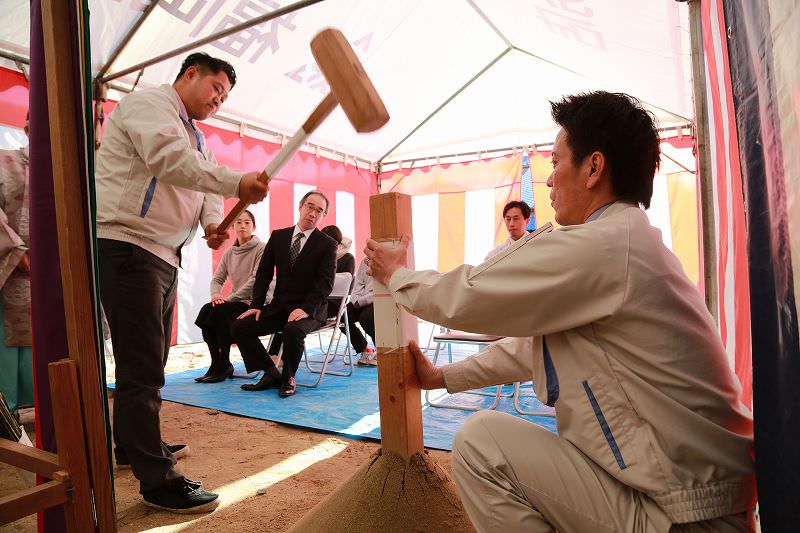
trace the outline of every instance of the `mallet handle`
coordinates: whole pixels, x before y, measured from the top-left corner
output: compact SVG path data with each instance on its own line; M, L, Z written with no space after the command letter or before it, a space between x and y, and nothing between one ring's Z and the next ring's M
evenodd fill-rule
M296 152L307 138L338 105L334 95L330 92L314 110L302 126L268 164L264 171L258 176L258 180L266 184L276 175ZM218 226L217 233L225 232L232 223L246 208L249 204L241 199Z

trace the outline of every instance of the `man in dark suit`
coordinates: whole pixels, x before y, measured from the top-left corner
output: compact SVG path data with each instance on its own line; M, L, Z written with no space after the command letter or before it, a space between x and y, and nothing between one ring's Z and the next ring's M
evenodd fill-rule
M295 376L303 352L305 336L323 325L327 317L326 299L333 287L336 265L336 241L315 228L328 210L328 198L320 192L315 190L304 195L299 204L299 219L295 226L273 231L267 243L257 270L250 309L243 313L231 326L231 335L239 347L248 372L263 370L264 374L258 383L241 385L244 390L279 389L279 397L287 397L296 393ZM278 370L258 337L280 331L283 333L283 372ZM278 278L270 304L264 305L267 290L274 274Z

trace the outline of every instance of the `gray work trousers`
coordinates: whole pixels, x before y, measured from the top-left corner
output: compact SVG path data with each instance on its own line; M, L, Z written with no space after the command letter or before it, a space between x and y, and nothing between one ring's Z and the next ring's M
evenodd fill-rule
M169 351L177 285L177 269L138 246L125 242L107 239L98 239L100 294L110 329L116 368L113 410L113 434L118 458L122 453L129 461L134 475L140 482L140 493L152 490L182 476L174 470L175 459L161 440L159 411L161 407L160 389L164 386L164 369Z

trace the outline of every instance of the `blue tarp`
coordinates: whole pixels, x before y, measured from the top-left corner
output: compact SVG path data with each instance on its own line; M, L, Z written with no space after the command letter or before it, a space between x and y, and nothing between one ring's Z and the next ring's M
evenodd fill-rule
M165 385L161 392L163 399L180 403L332 433L355 438L380 439L380 424L378 404L377 367L355 367L352 377L326 376L318 388L299 388L296 395L285 399L279 398L277 390L257 391L242 391L239 385L255 381L248 379L231 379L215 384L196 383L193 379L203 371L193 370L167 375ZM423 426L425 447L451 451L453 435L473 412L457 409L436 408L425 404L423 399ZM459 394L449 397L445 401L473 405L489 406L495 397ZM521 407L526 410L547 409L535 398L530 382L521 388ZM521 416L523 418L555 432L555 418ZM305 364L301 363L297 376L299 382L309 383L315 381L317 376L306 369ZM512 398L502 398L498 410L515 415ZM431 399L435 401L446 391L432 391ZM244 373L242 362L234 362L237 373ZM338 357L335 364L328 367L338 370L343 370ZM503 393L510 395L513 387L505 386ZM320 356L318 350L310 350L312 358Z

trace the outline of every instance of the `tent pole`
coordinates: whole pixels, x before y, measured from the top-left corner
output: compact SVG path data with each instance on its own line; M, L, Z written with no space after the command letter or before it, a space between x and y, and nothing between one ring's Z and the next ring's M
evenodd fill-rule
M711 164L709 125L707 104L707 87L705 73L705 60L703 50L703 36L700 0L689 0L688 4L689 10L695 119L694 123L696 144L697 172L700 191L700 197L703 273L706 305L717 324L719 325L718 304L716 224L714 216L713 177L710 172Z
M100 82L105 83L158 63L236 33L268 21L285 15L323 1L325 0L302 0L297 2L275 10L271 12L234 26L152 58L110 75L101 78Z
M126 34L111 54L108 60L104 63L95 77L95 85L100 79L101 81L103 77L129 43L152 12L159 4L161 0L153 0L145 9L134 25Z

